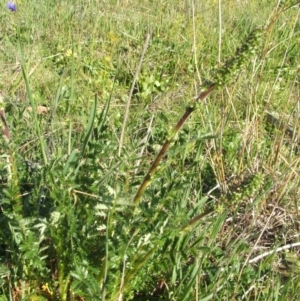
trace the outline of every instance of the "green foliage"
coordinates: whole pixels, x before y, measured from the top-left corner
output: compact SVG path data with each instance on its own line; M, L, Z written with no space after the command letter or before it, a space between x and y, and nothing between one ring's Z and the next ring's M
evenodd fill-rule
M0 300L243 300L273 300L281 295L296 300L299 288L298 257L293 252L280 261L280 252L254 262L248 260L261 253L259 248L275 250L276 246L294 242L297 232L297 221L292 218L298 215L299 157L296 152L297 136L287 139L284 128L291 125L296 129L299 125L297 98L299 85L298 16L293 9L300 1L279 1L273 11L268 1L254 1L246 5L241 2L230 1L218 12L217 2L189 1L105 1L69 1L34 3L25 0L20 2L16 13L2 11L0 25L1 53L0 98L1 122L8 123L12 138L1 137L0 162ZM150 33L151 37L134 93L122 155L117 155L124 107L142 48L145 32ZM180 119L187 100L213 87L220 90L211 93L209 101L188 107L186 118ZM271 127L264 116L266 110L280 112L279 122ZM218 40L218 13L223 14L222 41ZM152 163L166 141L166 149L154 169ZM145 187L138 201L133 200L138 187ZM171 130L178 119L183 120L179 127ZM218 54L227 59L218 62Z

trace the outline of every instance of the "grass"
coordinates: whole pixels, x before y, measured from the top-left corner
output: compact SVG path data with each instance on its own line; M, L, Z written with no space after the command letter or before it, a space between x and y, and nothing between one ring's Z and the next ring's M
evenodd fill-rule
M49 1L43 4L24 0L17 3L17 13L2 8L0 21L1 57L0 91L3 134L0 153L0 300L288 300L298 300L299 288L299 132L299 1L225 1L104 1ZM261 38L249 34L259 28Z

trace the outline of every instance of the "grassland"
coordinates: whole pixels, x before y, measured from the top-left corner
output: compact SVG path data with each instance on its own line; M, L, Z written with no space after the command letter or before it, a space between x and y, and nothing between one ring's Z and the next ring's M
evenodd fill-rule
M0 153L0 300L229 300L299 300L300 284L299 226L300 168L300 102L299 1L228 1L159 0L53 1L35 2L24 0L17 2L17 12L9 11L3 4L0 13L0 89L2 134ZM253 30L261 32L259 38L247 39Z

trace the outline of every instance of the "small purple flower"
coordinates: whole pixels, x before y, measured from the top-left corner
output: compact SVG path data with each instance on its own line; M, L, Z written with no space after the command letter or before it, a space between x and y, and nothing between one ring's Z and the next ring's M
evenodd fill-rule
M11 1L9 1L6 6L7 6L8 9L13 12L16 12L17 8L15 3Z

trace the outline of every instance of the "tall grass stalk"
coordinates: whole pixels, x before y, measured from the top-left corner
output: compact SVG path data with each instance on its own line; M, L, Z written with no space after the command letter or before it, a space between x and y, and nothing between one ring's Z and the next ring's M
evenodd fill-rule
M151 34L147 33L144 45L140 59L140 60L135 73L131 87L127 102L126 103L125 112L122 127L120 138L119 146L118 151L118 156L122 155L121 154L122 149L124 140L125 132L126 127L129 116L129 113L130 105L133 93L136 83L139 74L142 66L143 60L147 50L149 43L150 39L150 35Z
M46 147L47 148L45 140L43 138L37 115L37 105L32 95L28 79L25 63L23 55L21 43L19 37L18 42L18 48L20 56L21 66L23 78L25 82L27 95L32 109L33 121L35 128L40 144L42 154L45 166L48 162Z

